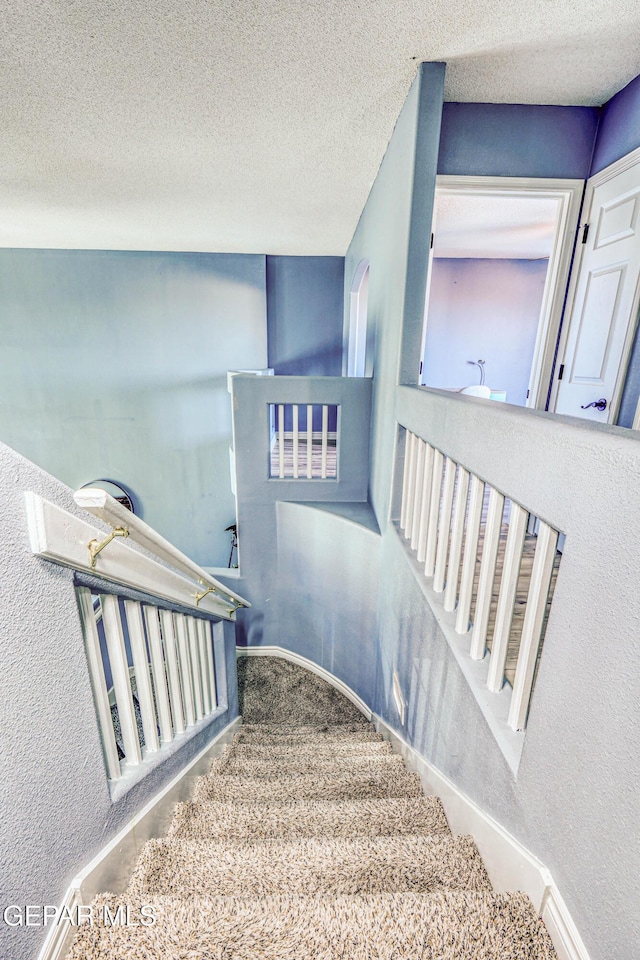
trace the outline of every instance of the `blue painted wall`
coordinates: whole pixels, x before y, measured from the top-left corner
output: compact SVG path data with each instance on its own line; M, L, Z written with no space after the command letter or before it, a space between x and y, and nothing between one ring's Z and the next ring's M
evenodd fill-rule
M202 565L227 565L229 537L223 529L235 519L235 504L230 487L228 450L231 439L231 402L226 383L226 369L266 367L267 359L265 256L46 250L0 250L0 439L73 488L104 475L126 483L136 496L144 519Z
M268 343L268 365L274 368L276 375L301 376L340 376L342 371L342 350L344 257L318 257L267 256L266 268Z
M640 146L640 76L638 76L610 100L603 108L593 158L590 175L592 175Z
M472 103L444 103L442 118L442 130L438 162L438 174L519 177L547 177L586 179L589 174L600 108L510 104Z
M507 391L507 403L525 405L548 264L548 260L460 259L438 258L433 263L424 358L424 383L435 388L456 388L479 383L479 370L466 364L468 359L485 359L486 383L493 388Z

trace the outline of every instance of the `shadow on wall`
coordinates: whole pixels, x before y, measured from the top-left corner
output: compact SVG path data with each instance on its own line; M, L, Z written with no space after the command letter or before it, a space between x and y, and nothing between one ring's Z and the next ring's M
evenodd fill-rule
M281 376L320 376L339 375L342 362L342 344L331 346L321 350L304 354L299 354L277 363L274 374ZM333 373L327 373L328 370L337 371Z
M269 365L277 375L322 376L341 376L342 366L344 257L303 257L267 256L266 274Z

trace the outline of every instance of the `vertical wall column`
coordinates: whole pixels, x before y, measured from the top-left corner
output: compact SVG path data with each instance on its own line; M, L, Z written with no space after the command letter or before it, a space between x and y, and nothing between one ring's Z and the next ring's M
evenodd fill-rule
M401 347L399 370L399 384L417 385L419 381L419 369L427 287L431 230L433 215L444 89L445 63L421 63L419 70L418 114L413 171L413 186L410 217Z

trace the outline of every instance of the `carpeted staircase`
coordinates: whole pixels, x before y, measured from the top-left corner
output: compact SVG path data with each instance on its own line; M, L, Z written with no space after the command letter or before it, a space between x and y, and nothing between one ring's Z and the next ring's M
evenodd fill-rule
M440 800L423 795L420 783L348 700L319 678L284 660L263 657L238 660L243 725L208 776L199 780L192 800L178 805L167 837L148 841L124 896L103 895L95 905L128 905L133 917L143 903L155 907L156 923L151 926L106 926L101 923L81 927L72 951L73 960L383 960L551 960L556 956L545 929L524 893L495 894L472 838L452 836Z

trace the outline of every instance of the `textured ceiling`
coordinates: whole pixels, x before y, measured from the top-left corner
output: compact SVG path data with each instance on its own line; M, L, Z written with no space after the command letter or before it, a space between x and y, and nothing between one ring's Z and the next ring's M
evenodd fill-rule
M0 152L0 246L20 246L342 254L348 245L419 60L447 61L446 95L448 100L601 104L637 74L640 27L637 0L538 0L537 5L510 0L248 0L4 0L0 44L2 148Z
M484 258L535 259L548 258L551 252L559 205L559 200L546 198L478 197L460 195L456 196L437 196L434 229L434 256L442 258Z

